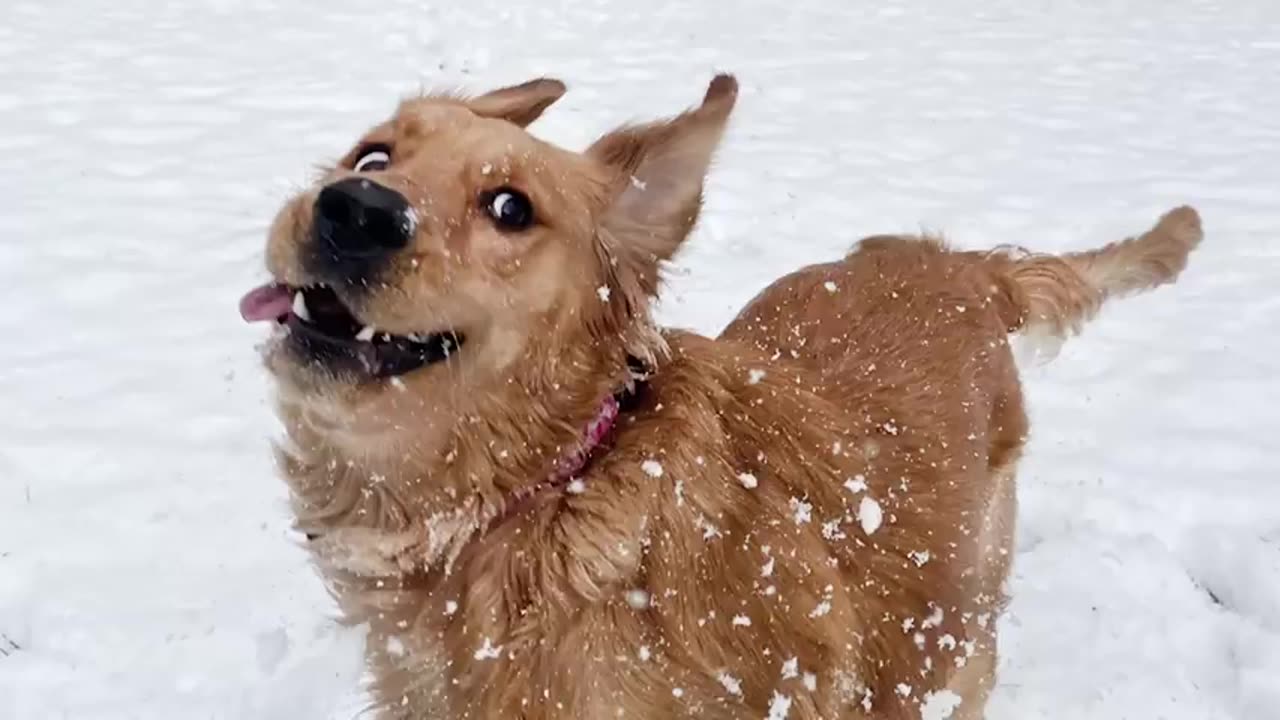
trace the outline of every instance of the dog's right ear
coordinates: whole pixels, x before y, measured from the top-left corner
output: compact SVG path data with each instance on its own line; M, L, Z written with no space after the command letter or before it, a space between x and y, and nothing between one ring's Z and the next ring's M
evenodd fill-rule
M549 78L539 78L521 84L498 89L467 101L468 108L479 116L506 120L522 127L526 127L539 117L546 109L567 91L564 82Z
M695 225L701 206L704 178L736 101L738 85L733 75L721 74L712 79L700 106L667 121L620 128L598 139L585 153L605 165L612 175L608 204L601 222L601 235L615 264L630 272L644 295L656 295L660 262L670 259Z

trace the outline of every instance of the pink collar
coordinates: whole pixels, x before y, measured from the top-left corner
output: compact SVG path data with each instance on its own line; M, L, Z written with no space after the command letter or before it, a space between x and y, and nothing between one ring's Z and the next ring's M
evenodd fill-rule
M558 461L547 482L554 486L570 480L585 467L592 454L609 434L613 427L619 414L620 407L618 399L611 395L604 400L595 416L587 425L584 431L582 441L578 447Z
M581 442L568 453L560 458L546 479L534 485L516 490L512 495L499 519L509 516L512 512L538 493L570 483L587 465L594 453L608 436L615 424L620 411L620 403L617 397L612 395L605 398L593 419L589 422L584 430Z
M540 492L570 484L586 467L614 427L622 409L622 403L633 397L640 388L651 376L651 372L644 362L628 355L627 364L629 376L624 387L617 393L605 397L595 415L585 427L580 443L557 461L546 479L532 486L519 489L510 495L499 520L509 516L517 508Z

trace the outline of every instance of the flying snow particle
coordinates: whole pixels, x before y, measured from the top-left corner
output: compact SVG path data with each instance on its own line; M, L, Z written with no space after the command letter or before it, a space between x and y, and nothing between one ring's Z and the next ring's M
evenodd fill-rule
M647 662L651 657L651 649L646 645L640 647L638 651L638 656L641 661Z
M834 519L823 524L821 533L824 539L830 541L843 539L847 536L840 530L840 519Z
M752 385L757 384L766 376L766 372L764 370L754 369L750 369L748 375L748 383Z
M789 499L789 504L793 513L793 521L798 525L804 524L809 522L811 518L812 505L805 501L793 497Z
M858 515L859 522L865 534L870 535L876 532L880 527L883 520L883 512L879 503L875 500L869 497L864 496L859 504Z
M474 659L478 660L495 659L500 657L501 650L501 646L494 646L489 638L485 637L481 648L474 653Z
M815 692L817 687L817 678L815 674L810 672L805 672L801 681L806 689L811 692Z
M585 490L585 482L579 478L574 478L566 485L566 491L570 494L582 494Z
M921 706L921 720L949 720L961 703L962 699L959 695L949 690L942 690L935 692L931 692L926 695Z
M785 720L788 714L792 702L790 698L775 691L772 696L771 702L768 709L767 720Z
M752 623L751 619L748 616L739 614L734 616L732 620L732 626L738 626L749 627Z
M834 293L837 291L838 287L836 283L832 281L825 281L824 286L825 290L830 293Z
M386 650L387 654L393 657L403 657L406 653L406 649L401 639L395 636L389 636L386 641Z
M857 493L866 491L868 487L867 485L865 476L861 474L858 474L844 483L844 487L852 493L857 494Z
M723 687L730 693L738 697L742 697L741 679L736 678L726 671L721 671L716 677Z
M782 668L782 679L788 679L798 677L799 672L798 667L798 657L792 657L784 662Z
M921 625L922 629L927 629L939 626L945 617L945 611L940 607L930 602L931 611L929 616L924 619Z
M831 609L831 601L823 599L809 614L810 618L822 617L829 613Z
M642 589L629 589L626 594L626 601L634 610L643 610L649 607L650 603L650 596L648 592Z
M607 302L610 300L611 292L610 288L602 285L597 288L596 292L601 302Z
M738 479L742 486L748 489L753 489L758 487L758 480L753 474L744 472L738 475Z
M458 607L458 602L450 600L446 602L445 609L445 613L447 616L451 616L457 611Z
M663 466L655 460L650 459L645 461L641 464L641 468L648 476L655 478L659 478L663 476L664 472Z

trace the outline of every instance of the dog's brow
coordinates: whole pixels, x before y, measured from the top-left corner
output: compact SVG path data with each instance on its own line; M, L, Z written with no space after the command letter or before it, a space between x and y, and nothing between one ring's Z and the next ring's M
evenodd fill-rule
M430 134L441 130L459 127L468 119L474 117L464 108L455 104L424 100L405 105L397 114L395 120L395 130L397 134Z

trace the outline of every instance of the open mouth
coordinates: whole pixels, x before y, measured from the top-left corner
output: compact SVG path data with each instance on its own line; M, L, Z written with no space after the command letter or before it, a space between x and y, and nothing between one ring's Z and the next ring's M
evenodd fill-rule
M240 301L241 315L248 322L274 321L286 328L289 342L306 358L331 367L352 366L370 376L378 378L394 377L447 359L462 345L464 338L453 330L422 334L395 335L361 322L346 306L332 289L322 284L298 288L273 282L250 291Z

